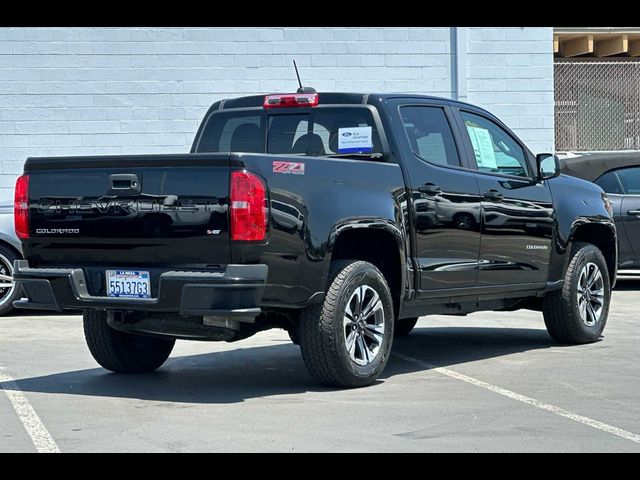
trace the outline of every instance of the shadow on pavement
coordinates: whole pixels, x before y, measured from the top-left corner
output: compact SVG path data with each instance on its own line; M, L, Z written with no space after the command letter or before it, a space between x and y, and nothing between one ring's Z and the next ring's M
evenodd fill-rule
M30 392L128 398L169 402L222 404L240 402L253 398L309 392L324 392L333 390L317 385L307 372L298 347L284 341L275 345L170 358L162 368L154 373L142 375L126 375L110 373L100 368L73 371L16 380L23 391ZM436 366L448 366L527 351L559 346L552 342L544 329L494 328L417 328L408 338L395 340L393 351L416 358ZM425 369L392 355L381 379Z

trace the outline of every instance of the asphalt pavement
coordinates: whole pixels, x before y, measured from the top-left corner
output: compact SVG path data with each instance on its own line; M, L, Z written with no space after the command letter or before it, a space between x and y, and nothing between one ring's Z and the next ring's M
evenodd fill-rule
M640 452L640 280L621 280L613 296L612 309L603 339L591 345L559 346L548 337L540 313L529 311L476 313L466 317L424 316L410 336L396 341L388 366L379 381L369 387L351 390L328 389L317 385L307 373L298 349L283 330L272 330L236 343L204 343L179 341L169 361L157 372L145 375L116 375L99 368L85 347L80 316L22 313L0 318L0 452L60 451L64 452L141 451L157 452L220 451L350 452L355 451L463 451Z

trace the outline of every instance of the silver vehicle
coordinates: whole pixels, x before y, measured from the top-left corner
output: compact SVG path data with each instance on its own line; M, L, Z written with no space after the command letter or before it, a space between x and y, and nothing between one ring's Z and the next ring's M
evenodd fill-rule
M21 244L15 233L14 224L14 210L13 203L9 204L0 204L0 315L5 315L13 310L12 302L20 297L20 291L15 286L13 279L13 264L15 259L22 259L21 248Z

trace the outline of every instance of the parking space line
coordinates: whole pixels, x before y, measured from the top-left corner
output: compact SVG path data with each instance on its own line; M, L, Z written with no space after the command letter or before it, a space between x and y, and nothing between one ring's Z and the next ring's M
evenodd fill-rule
M0 364L0 389L3 390L9 399L17 415L31 439L34 446L39 453L60 453L58 446L26 397L21 390L16 382L11 376L7 374L4 367Z
M605 432L636 443L640 444L640 435L621 429L588 417L576 414L561 408L517 393L488 383L443 367L438 367L422 360L402 354L393 352L393 355L400 359L440 373L454 379L468 383L511 399L533 406L537 408Z

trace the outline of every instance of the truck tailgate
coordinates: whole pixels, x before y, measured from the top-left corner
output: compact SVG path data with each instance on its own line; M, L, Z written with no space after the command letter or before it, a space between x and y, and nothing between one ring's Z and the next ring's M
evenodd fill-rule
M33 266L52 265L185 266L201 267L228 263L230 258L228 208L230 160L226 154L186 154L170 155L52 158L29 158L25 165L25 174L29 175L30 238L24 242L25 255Z

